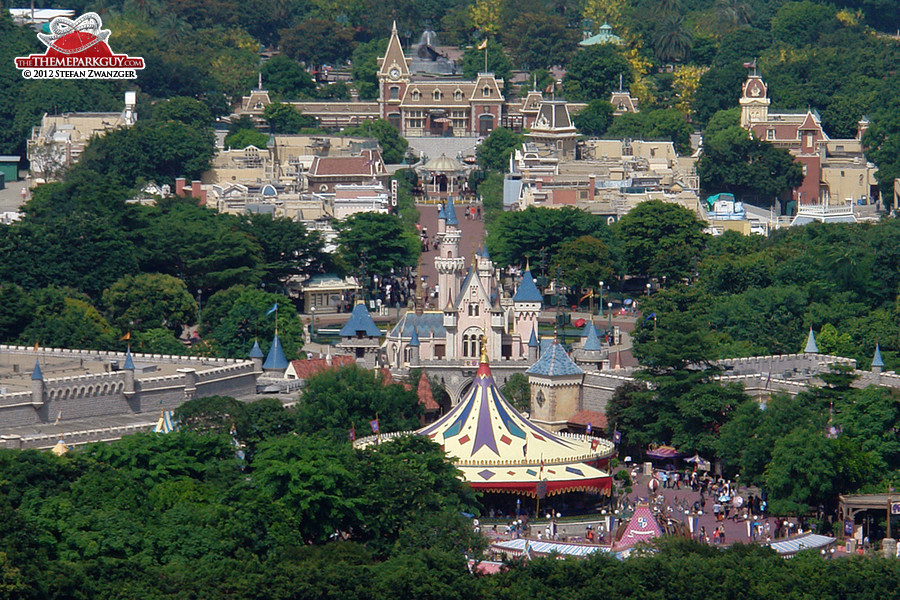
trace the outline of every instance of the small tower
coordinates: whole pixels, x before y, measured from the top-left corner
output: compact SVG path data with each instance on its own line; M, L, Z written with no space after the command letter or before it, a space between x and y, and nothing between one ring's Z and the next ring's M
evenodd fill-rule
M442 308L454 302L459 291L465 266L465 259L460 256L459 250L461 235L451 198L447 205L442 209L443 221L439 220L439 232L443 230L440 238L438 255L435 259L435 265L438 275L438 307Z
M263 369L263 361L265 356L262 351L258 343L258 340L254 340L254 344L248 356L252 360L254 367L254 371L258 373L262 373Z
M363 368L375 368L381 346L380 341L381 333L363 302L358 302L353 309L351 316L340 332L342 340L336 346L343 350L352 352L358 365Z
M598 369L604 359L603 347L601 343L595 327L592 321L589 321L585 329L583 344L581 348L576 354L575 360L580 365L590 365Z
M816 342L813 330L814 329L810 328L806 344L804 349L804 353L809 354L818 354L819 352Z
M278 334L274 335L273 341L265 361L262 366L264 373L271 376L282 377L289 364L284 353Z
M483 288L490 294L494 288L493 284L494 266L485 248L476 252L475 259L476 269Z
M45 385L43 375L37 357L35 360L35 365L31 376L32 384L32 401L34 405L39 406L43 405L44 401L44 395Z
M542 310L542 298L540 292L535 284L529 268L527 267L519 286L513 297L514 331L522 344L537 329L538 319ZM523 347L521 355L525 355L526 351Z
M528 361L533 363L538 360L539 343L537 337L536 333L536 329L533 329L528 343L527 357Z
M126 357L122 369L123 374L125 381L125 385L123 393L126 397L134 395L135 391L135 365L130 350L130 345L126 351Z
M741 109L741 119L740 123L743 128L749 129L752 124L756 122L764 122L768 120L768 108L770 104L770 100L767 96L767 86L760 76L754 73L750 75L743 85L742 94L739 102Z
M532 420L536 423L557 431L565 427L570 417L582 409L581 391L584 377L584 372L569 356L559 343L553 342L537 362L526 371L531 392L531 410Z
M416 328L413 324L412 330L411 339L408 345L410 352L410 356L409 365L412 366L420 365L420 343Z
M879 374L883 372L884 364L882 356L880 350L880 345L876 343L876 347L872 362L871 369L873 373Z

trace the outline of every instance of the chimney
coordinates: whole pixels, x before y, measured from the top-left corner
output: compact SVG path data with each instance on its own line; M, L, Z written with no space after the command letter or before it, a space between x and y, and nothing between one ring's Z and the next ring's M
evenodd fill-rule
M175 179L175 195L179 197L184 197L185 195L184 189L186 185L186 179L182 177Z

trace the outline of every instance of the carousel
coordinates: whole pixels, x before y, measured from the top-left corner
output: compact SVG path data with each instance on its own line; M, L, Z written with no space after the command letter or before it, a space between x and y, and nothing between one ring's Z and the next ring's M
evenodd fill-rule
M467 176L471 168L457 159L442 154L438 157L430 160L416 170L420 180L424 183L424 189L427 202L443 203L453 198L461 199L470 192L467 186Z
M542 497L571 492L590 492L609 495L613 486L612 477L606 470L609 459L617 453L614 444L606 440L586 435L550 432L532 423L509 404L500 392L492 376L487 357L486 344L482 344L481 360L473 383L463 400L436 422L412 433L426 436L440 445L473 488L482 492L509 493L533 497ZM387 434L380 438L370 437L357 441L357 448L388 440L398 434Z

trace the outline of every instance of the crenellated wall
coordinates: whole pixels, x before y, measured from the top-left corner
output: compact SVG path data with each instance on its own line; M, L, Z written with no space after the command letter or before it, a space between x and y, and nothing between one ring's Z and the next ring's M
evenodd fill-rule
M257 372L252 361L227 359L138 353L132 355L134 361L140 363L179 365L178 373L154 377L142 377L129 369L60 377L47 376L41 381L32 381L33 391L20 391L0 395L0 423L7 428L69 421L79 419L108 417L171 410L192 398L216 395L247 397L255 392ZM114 360L123 365L127 356L123 353L87 350L44 348L37 351L29 347L0 345L0 352L13 360L20 354L25 364L38 358L50 357L107 363Z

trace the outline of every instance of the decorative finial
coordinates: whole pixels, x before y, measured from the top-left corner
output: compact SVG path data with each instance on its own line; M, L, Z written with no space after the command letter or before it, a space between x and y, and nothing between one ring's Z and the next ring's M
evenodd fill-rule
M482 335L480 339L481 344L480 359L480 364L488 364L487 344L487 340L486 336Z

